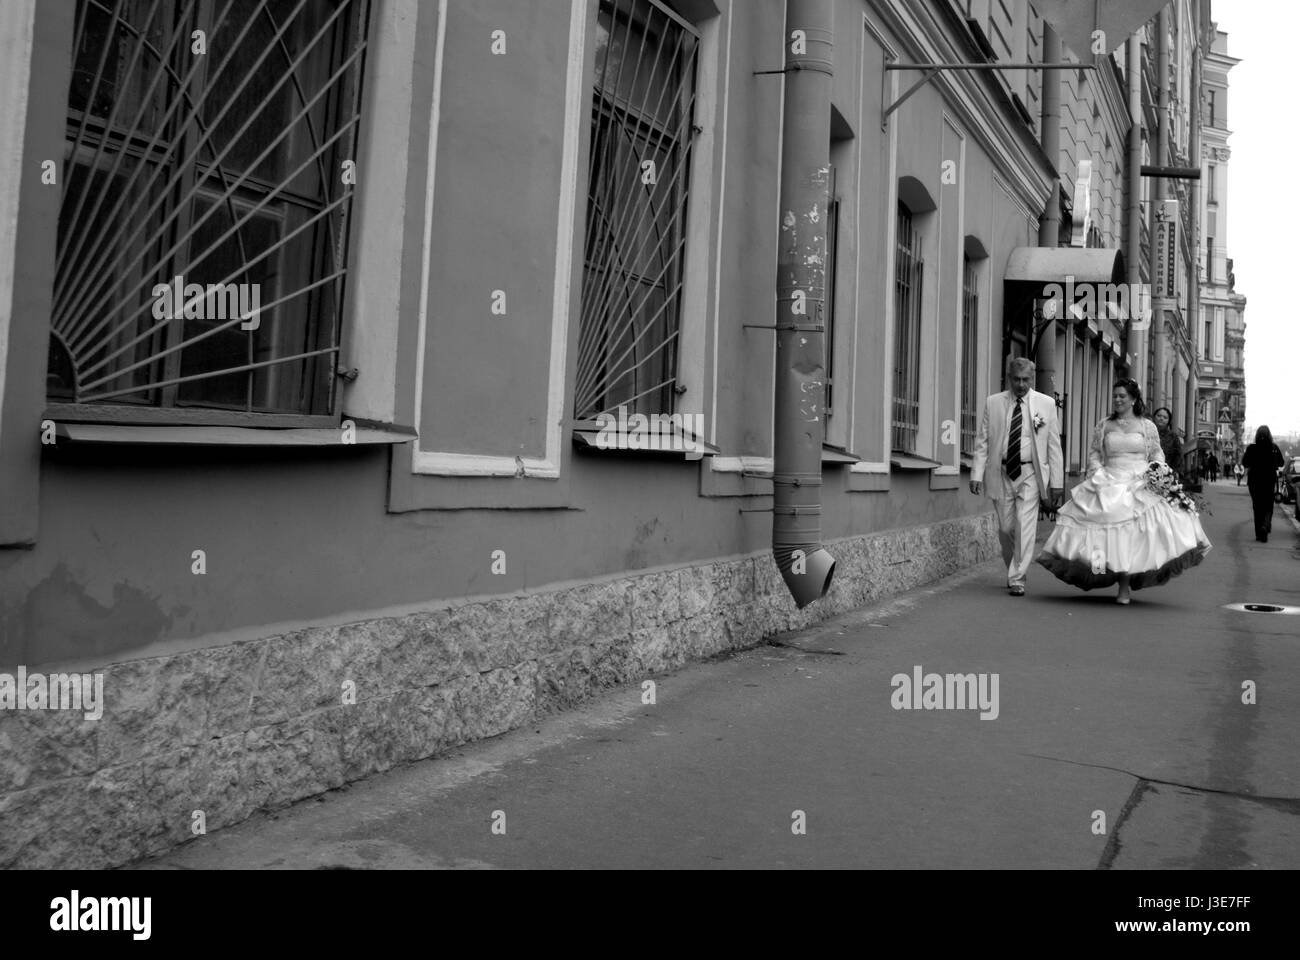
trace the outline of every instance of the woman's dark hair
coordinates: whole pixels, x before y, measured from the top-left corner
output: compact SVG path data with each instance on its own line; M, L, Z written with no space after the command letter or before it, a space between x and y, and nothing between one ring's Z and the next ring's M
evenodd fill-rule
M1162 411L1166 412L1169 420L1168 429L1172 430L1174 426L1174 417L1172 411L1167 407L1163 406L1156 409L1152 413L1151 418L1154 422L1155 417Z
M1267 425L1261 425L1257 430L1255 440L1256 445L1271 446L1273 442L1270 429Z
M1133 409L1134 415L1139 417L1143 416L1145 407L1142 398L1140 388L1137 382L1130 378L1122 378L1115 381L1112 391L1116 388L1123 388L1133 400ZM1112 413L1109 419L1116 420L1118 414Z

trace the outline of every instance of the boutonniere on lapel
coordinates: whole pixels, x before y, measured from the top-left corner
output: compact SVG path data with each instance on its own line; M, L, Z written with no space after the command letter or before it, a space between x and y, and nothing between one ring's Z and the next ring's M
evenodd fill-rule
M1045 425L1045 420L1041 414L1035 413L1032 420L1033 424L1033 428L1035 433Z

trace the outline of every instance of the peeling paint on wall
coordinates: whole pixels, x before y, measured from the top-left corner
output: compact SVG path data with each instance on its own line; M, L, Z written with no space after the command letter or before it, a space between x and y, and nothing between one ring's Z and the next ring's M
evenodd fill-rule
M112 585L112 600L101 604L61 561L28 595L23 603L20 616L4 618L19 621L19 637L4 637L3 657L5 661L18 657L15 662L48 662L92 656L118 649L125 643L136 646L162 639L175 618L164 611L156 598L126 581ZM38 652L28 648L28 638L44 638Z

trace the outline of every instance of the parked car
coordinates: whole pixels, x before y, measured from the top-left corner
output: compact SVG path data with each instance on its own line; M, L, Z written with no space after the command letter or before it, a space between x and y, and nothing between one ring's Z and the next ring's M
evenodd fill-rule
M1297 490L1300 483L1300 457L1294 457L1289 459L1280 474L1279 491L1282 495L1282 503L1293 503L1297 501Z

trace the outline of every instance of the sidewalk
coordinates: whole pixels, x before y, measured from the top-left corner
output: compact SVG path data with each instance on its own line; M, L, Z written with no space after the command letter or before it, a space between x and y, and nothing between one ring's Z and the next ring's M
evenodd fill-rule
M656 704L643 705L641 686L623 688L543 724L413 765L193 841L143 868L798 867L1218 868L1300 866L1300 759L1293 748L1300 717L1300 616L1230 612L1223 604L1252 601L1300 606L1300 535L1279 506L1269 544L1254 542L1247 489L1223 481L1205 486L1214 514L1203 519L1214 548L1202 565L1161 588L1137 591L1129 608L1114 604L1114 590L1083 594L1032 568L1026 598L1009 597L997 562L721 661L693 665L656 680ZM892 676L922 672L998 674L999 714L986 721L973 710L894 710ZM1256 684L1258 704L1242 705L1242 683ZM792 833L794 811L804 812L806 836ZM1105 834L1094 834L1095 810L1105 813Z

